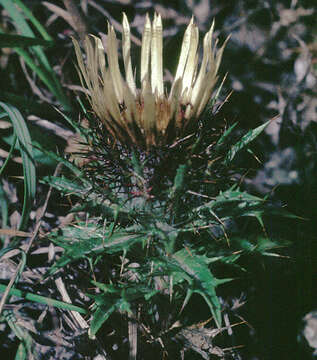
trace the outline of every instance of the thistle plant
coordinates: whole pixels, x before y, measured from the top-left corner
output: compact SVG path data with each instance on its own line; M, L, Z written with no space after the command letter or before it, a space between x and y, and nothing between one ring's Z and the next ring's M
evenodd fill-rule
M195 307L194 293L202 296L213 318L208 327L222 329L221 303L217 294L218 286L233 279L216 277L218 267L233 266L238 269L241 255L246 254L270 255L269 249L277 245L263 235L253 234L248 237L232 232L239 218L254 217L260 222L260 234L264 225L262 216L272 210L265 200L239 189L233 176L232 163L237 153L247 146L265 127L267 123L247 133L236 143L231 142L235 124L227 128L215 118L215 104L220 90L215 91L218 71L226 42L217 51L217 41L212 41L214 22L203 39L203 56L199 67L199 32L192 18L185 32L174 80L168 95L163 80L162 20L156 13L152 24L146 15L142 41L139 83L138 87L131 61L130 29L127 19L123 14L122 54L125 76L120 73L118 43L113 27L109 25L105 51L101 39L91 35L83 43L86 56L82 54L79 42L73 39L81 82L86 91L92 111L84 109L87 126L81 126L73 122L81 140L78 149L71 155L85 158L78 167L71 161L51 153L46 153L66 165L62 177L47 176L44 180L64 194L76 200L72 211L78 214L74 223L50 234L51 240L65 250L52 268L50 275L79 260L85 264L95 290L83 289L93 302L89 333L93 338L106 322L116 326L111 320L116 312L128 323L130 346L130 358L136 358L137 350L136 334L142 333L142 340L137 341L141 349L157 344L161 350L158 358L169 353L171 348L185 343L204 358L213 352L213 336L209 336L210 350L203 350L190 343L188 332L190 323L184 312L189 302ZM84 220L80 214L83 210L86 214Z

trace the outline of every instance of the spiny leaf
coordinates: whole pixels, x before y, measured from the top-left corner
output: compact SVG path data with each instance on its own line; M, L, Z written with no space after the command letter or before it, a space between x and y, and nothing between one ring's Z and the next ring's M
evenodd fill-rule
M76 226L69 226L62 229L62 235L55 233L50 236L52 241L65 249L65 253L61 257L51 268L48 275L52 274L69 263L76 260L97 255L97 254L104 253L112 254L118 252L126 251L137 242L143 242L147 234L142 232L138 233L132 232L134 231L129 232L129 229L123 230L118 229L112 235L110 229L111 224L107 227L103 227L90 224L88 225L83 223Z
M200 219L204 219L210 222L210 216L215 219L222 224L221 218L225 217L242 216L242 214L250 213L251 209L258 209L256 208L264 203L264 199L251 195L246 192L242 192L235 186L226 191L222 192L212 200L194 209L193 214L197 214ZM230 208L227 207L230 203ZM221 215L217 214L221 213Z
M113 312L118 311L124 312L131 313L131 306L134 301L141 298L146 298L149 293L153 293L152 289L142 284L134 283L123 285L119 285L105 284L98 282L93 281L91 282L104 292L103 294L95 296L90 296L95 299L95 301L97 308L94 313L91 323L89 331L89 336L94 337L97 332L100 328Z
M174 183L172 188L171 189L170 193L170 197L172 201L174 214L178 215L180 205L179 202L180 202L180 198L183 192L185 184L186 173L188 168L188 164L182 164L178 166L174 180Z
M106 308L103 306L99 306L94 313L91 321L89 331L88 330L89 337L93 339L98 331L104 323L117 308L119 304L115 303L111 306ZM120 299L118 299L118 302L120 302Z
M224 160L225 164L229 164L234 158L237 153L242 149L245 147L259 135L267 126L271 121L270 119L269 121L256 128L251 130L241 138L241 140L231 147Z
M231 132L233 131L236 126L237 126L238 122L235 123L228 128L222 135L219 139L216 145L216 149L217 148L224 144L226 141Z
M62 176L61 177L51 176L47 176L43 178L42 182L50 185L56 189L60 192L65 195L71 195L73 194L82 197L87 194L87 193L89 189L81 184L73 180L71 180ZM76 180L78 179L77 177Z
M245 238L234 238L233 241L235 243L243 250L248 253L252 253L257 254L263 256L271 256L280 257L282 256L276 253L268 252L269 251L289 245L286 241L281 244L277 242L266 237L258 237L255 242L251 242L251 241Z
M183 306L185 306L193 293L197 293L202 296L208 305L218 327L221 327L221 310L220 303L215 290L217 286L225 282L231 281L231 279L222 279L220 280L214 277L207 265L213 261L213 259L203 255L198 255L190 249L183 249L168 257L162 258L159 262L158 259L153 259L153 262L156 266L156 274L154 271L153 276L159 276L160 271L162 275L165 273L173 277L173 282L176 284L184 281L188 282L187 294Z
M185 164L181 164L177 169L177 171L174 180L174 184L172 190L172 197L173 197L181 192L184 186L185 181L185 177L188 166Z

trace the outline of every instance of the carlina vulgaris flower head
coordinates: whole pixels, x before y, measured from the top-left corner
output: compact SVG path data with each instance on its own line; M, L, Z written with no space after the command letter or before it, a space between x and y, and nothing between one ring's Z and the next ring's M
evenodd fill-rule
M203 44L203 55L200 67L198 57L199 31L192 18L185 32L175 76L168 95L164 87L163 76L163 32L161 16L155 12L153 22L146 16L142 39L140 69L140 89L137 88L131 61L131 39L130 28L126 15L123 13L122 52L125 76L121 74L119 65L118 42L113 26L108 23L107 45L105 50L101 38L91 35L86 37L84 41L84 47L86 55L86 64L80 49L78 41L73 39L78 65L78 72L83 86L87 89L88 99L94 112L114 140L127 145L131 144L143 148L149 148L166 144L170 144L185 134L188 129L195 124L209 101L217 81L217 73L228 37L221 47L217 50L217 39L213 45L212 40L214 25L214 21L204 37Z

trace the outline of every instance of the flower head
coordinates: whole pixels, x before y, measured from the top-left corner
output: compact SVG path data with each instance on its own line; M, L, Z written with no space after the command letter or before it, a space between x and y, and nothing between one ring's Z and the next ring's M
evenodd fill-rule
M198 63L198 54L199 32L192 18L185 32L178 64L174 80L168 95L164 86L163 77L163 33L161 15L155 14L152 24L147 14L142 38L139 89L137 87L131 60L131 52L130 28L126 15L123 14L122 53L124 68L124 76L120 73L118 50L118 41L113 27L108 23L108 33L106 50L99 38L91 35L85 38L84 45L86 56L86 65L77 40L73 40L79 67L79 72L82 84L88 91L88 98L94 111L114 139L118 140L123 143L132 143L142 147L148 147L170 143L181 136L196 122L210 98L217 80L217 74L225 44L217 51L216 44L212 44L214 22L204 38L203 45L203 57L199 68Z

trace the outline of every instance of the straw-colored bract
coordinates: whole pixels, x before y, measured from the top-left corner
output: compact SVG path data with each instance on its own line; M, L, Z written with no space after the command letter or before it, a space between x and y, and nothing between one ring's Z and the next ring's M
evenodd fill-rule
M195 123L207 104L211 96L217 80L217 74L226 41L218 51L216 45L211 42L214 28L214 22L203 39L203 57L199 68L198 52L199 32L192 18L187 28L184 35L176 73L169 94L167 94L163 79L163 32L161 16L155 13L152 23L147 14L142 39L140 68L139 89L137 87L131 60L131 51L130 28L126 15L123 14L122 52L125 75L121 74L119 66L118 43L115 32L112 26L108 24L107 46L105 50L100 38L90 35L84 40L84 46L86 57L85 63L78 41L73 39L82 85L88 89L88 98L95 113L113 138L123 143L130 143L140 146L150 147L170 143L183 134Z

